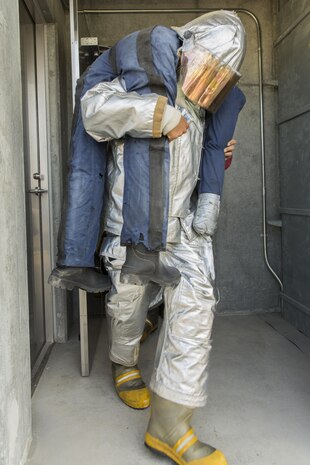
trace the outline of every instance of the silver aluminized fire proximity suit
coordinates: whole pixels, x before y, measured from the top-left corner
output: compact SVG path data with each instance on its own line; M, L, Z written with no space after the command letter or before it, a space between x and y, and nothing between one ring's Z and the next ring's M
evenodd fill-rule
M204 140L205 124L209 124L214 133L220 129L222 137L222 155L224 163L224 148L232 137L237 117L231 125L229 109L233 106L237 115L245 103L244 94L234 86L217 112L206 119L206 111L186 99L179 87L176 107L189 123L189 131L170 143L170 174L168 231L166 252L160 252L160 258L165 265L177 268L182 276L177 287L166 287L163 291L165 306L165 317L158 344L153 375L150 386L153 392L166 399L192 408L203 406L206 402L207 365L211 346L211 335L216 299L214 291L214 270L212 240L211 234L197 234L192 226L197 206L197 196L194 191L198 181L203 145L208 141ZM128 134L135 138L152 137L158 94L139 95L134 92L126 92L125 81L120 77L111 82L102 82L86 93L80 102L85 130L98 141L111 141L111 151L107 169L108 199L104 223L107 234L101 252L112 283L112 288L107 297L107 312L109 316L110 338L110 357L113 362L130 367L136 365L139 355L139 347L148 308L161 290L154 282L139 286L120 282L120 273L126 257L126 247L119 245L123 222L122 215L124 184L124 136ZM207 198L215 205L212 217L216 223L219 207L219 195L210 193ZM200 219L195 217L197 225Z
M171 168L170 173L170 196L167 250L161 253L161 260L167 265L176 267L181 273L180 283L175 287L164 288L165 316L159 340L155 362L155 367L150 386L153 391L166 399L192 407L204 406L206 399L207 364L211 345L211 333L215 306L212 238L208 235L198 235L192 227L196 199L192 192L197 184L203 140L203 129L205 122L205 112L184 99L177 99L179 103L178 108L190 124L187 133L170 143ZM134 366L138 361L140 340L149 306L160 290L153 282L143 286L120 283L120 272L125 259L126 247L120 245L120 234L122 226L122 210L124 178L123 161L123 141L119 139L112 142L112 152L108 165L108 179L109 201L105 219L105 229L110 235L105 240L101 253L105 258L105 264L112 282L112 288L107 297L107 311L110 317L111 360L124 366ZM114 121L112 108L105 113L110 115L106 124L101 117L101 137L105 138L121 136L129 118L141 118L141 134L151 129L153 122L151 114L156 96L139 96L134 93L126 93L121 81L117 79L111 83L100 84L100 95L104 97L104 105L109 106L108 94L113 95ZM96 131L98 135L98 118L94 96L96 91L91 90L85 95L82 105L85 128L92 135L92 123L97 125ZM132 100L134 111L130 114L119 111L125 101ZM241 108L244 103L244 98L240 90L235 87L234 91L243 97L238 101ZM221 109L212 117L221 118ZM149 115L145 108L149 108Z

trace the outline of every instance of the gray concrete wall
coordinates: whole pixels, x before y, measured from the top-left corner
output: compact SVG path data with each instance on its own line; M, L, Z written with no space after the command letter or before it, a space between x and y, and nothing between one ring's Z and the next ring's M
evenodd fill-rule
M256 32L253 20L243 14L239 14L246 27L248 38L248 49L242 72L243 76L240 85L247 98L247 105L241 114L235 136L239 142L232 166L227 172L224 191L219 229L215 238L216 248L217 282L222 298L217 310L230 313L272 310L278 307L279 287L267 269L263 257L260 144L258 86L257 49ZM268 219L279 219L279 185L275 119L276 91L270 83L274 79L273 44L274 2L269 0L201 1L173 1L167 2L159 0L151 3L144 1L130 1L130 8L226 8L246 8L255 13L261 23L263 42L264 91L266 142L266 155ZM153 24L180 25L194 18L193 14L174 14L95 15L85 14L80 16L80 36L97 36L101 45L111 45L125 34ZM278 272L281 268L281 233L277 228L268 227L268 239L270 262ZM128 2L117 0L80 0L79 8L129 8Z
M0 102L1 114L0 137L0 233L0 271L0 308L1 320L0 343L0 465L18 465L24 463L31 436L30 350L28 320L29 319L28 304L26 249L26 229L23 148L22 107L21 89L18 8L18 1L0 0L0 45L1 57L0 80Z
M301 331L310 337L310 199L309 192L310 186L309 157L310 95L310 71L309 48L310 24L310 1L294 0L287 2L281 0L278 5L277 20L278 39L275 44L279 85L279 101L278 110L279 132L280 171L281 181L281 202L283 246L282 250L284 291L283 292L283 307L284 317Z
M1 114L0 137L0 212L0 252L0 311L1 317L0 352L0 465L21 465L25 463L31 439L31 380L28 297L26 251L26 226L22 118L21 77L19 37L19 23L18 0L9 1L0 0L0 46L2 61L0 73L0 98ZM54 247L59 221L62 195L61 186L63 159L67 159L67 150L69 142L67 117L68 111L66 90L70 77L68 73L68 34L66 28L68 24L60 0L54 0L44 4L46 20L56 24L46 26L47 63L48 67L49 113L48 117L49 127L49 153L51 160L51 178L54 185L52 189L53 197L52 207L55 219L54 226ZM66 295L55 294L55 302L58 312L55 327L56 340L66 340L68 333L68 323L66 311ZM39 15L35 19L40 21Z

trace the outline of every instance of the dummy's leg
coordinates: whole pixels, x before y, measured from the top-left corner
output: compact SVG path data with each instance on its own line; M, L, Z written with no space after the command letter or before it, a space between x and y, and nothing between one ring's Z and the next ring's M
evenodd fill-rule
M178 284L180 277L180 273L175 267L164 264L160 259L160 252L152 251L148 250L142 243L135 246L127 246L127 257L121 272L121 282L138 285L142 285L152 281L162 286L170 286Z
M137 365L139 356L140 342L144 327L147 311L151 301L158 290L155 285L150 283L144 286L138 286L120 283L120 270L124 262L125 256L125 247L113 246L110 249L114 257L108 257L109 251L106 247L105 254L105 263L113 286L107 296L107 310L110 345L110 358L112 362L112 371L115 387L118 395L125 404L136 409L140 409L147 408L150 403L150 397L149 392L142 379L140 371Z
M92 66L88 68L78 80L75 95L75 107L71 131L69 168L61 221L58 237L58 249L57 266L52 272L49 278L49 282L52 286L70 290L76 287L91 292L103 292L109 289L111 284L107 275L101 273L95 267L94 258L97 244L99 239L105 188L106 163L108 155L108 144L104 142L99 143L86 133L82 119L80 108L80 99L83 94L97 83L114 79L115 75L110 63L109 52L104 52Z
M209 240L199 237L189 243L183 234L182 243L175 245L168 250L163 257L165 262L178 267L181 273L180 284L175 288L165 288L165 313L164 322L161 332L156 356L154 373L151 382L151 388L153 392L151 417L145 438L146 445L155 451L163 453L181 465L191 464L200 465L226 465L226 460L223 454L212 447L199 441L195 435L190 425L193 409L205 405L207 397L206 391L208 359L211 347L211 335L215 302L213 284L214 274L212 244Z
M105 144L101 145L85 133L81 119L80 114L75 128L73 123L73 132L71 142L71 169L68 179L68 185L63 210L62 221L58 237L58 256L57 267L53 269L48 281L52 286L69 290L80 288L88 292L103 292L109 289L111 284L107 275L102 273L95 266L94 258L99 237L103 194L104 190L105 166L107 154Z

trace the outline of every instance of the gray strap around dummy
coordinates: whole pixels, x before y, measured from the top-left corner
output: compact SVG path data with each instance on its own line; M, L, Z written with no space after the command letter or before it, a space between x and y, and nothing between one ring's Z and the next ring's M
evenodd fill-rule
M165 200L164 189L164 167L165 137L157 139L150 139L149 144L149 215L148 238L149 249L159 250L163 248L163 225L165 220L165 211L164 204ZM144 70L148 79L148 85L150 92L167 97L166 89L162 77L157 74L153 62L151 36L154 27L142 30L138 34L136 45L137 49L136 51L139 64ZM119 74L117 63L117 49L114 45L110 51L110 63L115 72Z

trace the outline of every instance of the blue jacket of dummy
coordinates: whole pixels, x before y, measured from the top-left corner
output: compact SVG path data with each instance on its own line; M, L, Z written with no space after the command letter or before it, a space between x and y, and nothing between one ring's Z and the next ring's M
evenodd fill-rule
M123 76L128 91L135 91L142 95L152 92L166 94L169 104L174 106L177 92L177 78L176 71L178 60L177 51L182 44L176 32L163 26L157 26L150 31L142 31L133 33L119 41L112 49L105 52L96 60L78 81L76 92L75 110L73 119L67 189L58 241L58 265L82 267L94 267L94 256L100 232L101 219L104 206L104 189L108 144L104 142L97 142L85 132L80 111L80 99L87 91L100 82L112 80L119 75ZM169 167L169 147L167 138L155 139L137 139L126 136L124 143L124 161L125 179L123 213L124 224L121 239L122 245L142 243L148 248L156 250L164 250L166 242L168 217ZM224 149L233 135L239 112L246 101L243 94L236 86L227 96L217 113L209 115L205 131L200 174L199 193L209 192L220 195L222 190L224 175ZM147 54L147 39L150 45L152 64ZM146 56L141 56L146 49Z

